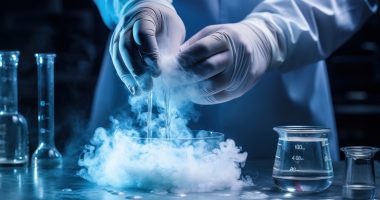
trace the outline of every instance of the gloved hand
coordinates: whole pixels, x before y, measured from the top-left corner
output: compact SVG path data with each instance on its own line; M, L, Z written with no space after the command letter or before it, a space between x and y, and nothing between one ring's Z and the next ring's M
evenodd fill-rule
M185 35L185 29L182 21L174 9L159 3L166 0L147 1L140 0L131 7L127 9L126 13L122 16L112 36L109 50L118 75L133 95L138 95L141 91L149 91L153 85L152 77L158 76L161 70L158 65L161 50L168 52L178 50L180 45L183 43Z
M269 27L266 26L264 22L260 21L255 22L251 21L243 21L239 23L208 26L196 34L181 46L181 51L178 57L178 61L182 67L182 70L193 75L183 75L192 78L188 80L188 84L194 86L189 88L197 90L196 95L192 95L192 102L200 104L215 104L225 102L239 97L253 87L253 86L264 73L270 64L272 53L272 46L274 42L273 36L267 37L268 34L272 34Z

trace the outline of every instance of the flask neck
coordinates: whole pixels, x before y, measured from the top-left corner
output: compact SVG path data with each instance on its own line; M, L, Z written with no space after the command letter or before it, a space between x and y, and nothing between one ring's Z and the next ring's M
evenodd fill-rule
M40 144L49 146L54 148L54 131L55 133L54 126L54 62L55 54L35 54L36 59L38 71L38 118L39 136L39 140Z
M49 148L55 147L54 137L54 133L49 130L42 128L40 128L39 133L39 144Z
M18 111L18 100L17 81L17 68L16 66L12 66L2 65L4 64L0 59L0 109L0 113L17 113Z

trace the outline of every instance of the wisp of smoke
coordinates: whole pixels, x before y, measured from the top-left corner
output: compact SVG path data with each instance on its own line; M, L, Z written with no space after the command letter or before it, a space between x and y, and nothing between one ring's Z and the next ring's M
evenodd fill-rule
M237 147L234 141L230 139L213 144L206 138L193 140L194 132L187 127L189 120L198 117L189 99L183 90L173 88L165 89L171 74L169 67L160 78L155 79L152 100L154 109L150 117L147 107L147 95L131 96L129 100L134 115L126 115L121 118L111 120L113 126L108 130L100 127L95 132L90 144L86 146L78 163L82 167L78 174L82 177L97 184L118 187L136 188L150 190L163 190L171 192L206 192L227 189L239 189L244 186L252 184L249 178L242 177L241 172L247 157L247 152L242 152L241 147ZM177 67L173 59L167 57L165 66ZM152 131L152 138L146 139L149 126ZM207 131L201 131L197 134L201 136ZM189 142L175 142L178 141L186 141L187 137ZM168 129L171 133L168 138ZM167 100L169 93L170 101Z

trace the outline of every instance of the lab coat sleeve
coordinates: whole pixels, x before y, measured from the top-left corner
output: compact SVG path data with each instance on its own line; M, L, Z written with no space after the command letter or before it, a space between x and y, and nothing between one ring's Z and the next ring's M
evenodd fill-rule
M252 13L248 15L245 21L261 28L270 42L272 50L272 55L270 64L270 68L284 69L286 70L313 63L318 61L327 57L342 44L352 35L357 31L369 16L377 11L377 2L369 0L266 0L257 6Z
M117 24L122 16L129 11L133 9L138 5L142 3L150 2L159 3L170 8L175 9L172 5L172 0L94 0L96 4L104 22L107 26L108 28L113 29L114 29Z

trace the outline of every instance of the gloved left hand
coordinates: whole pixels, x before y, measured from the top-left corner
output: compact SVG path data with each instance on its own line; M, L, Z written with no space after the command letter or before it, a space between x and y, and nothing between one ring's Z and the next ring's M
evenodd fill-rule
M241 96L253 87L253 86L264 73L270 64L272 55L272 46L274 42L273 37L267 37L271 30L261 21L256 23L243 21L239 23L208 26L196 34L181 46L181 51L178 57L178 61L185 73L191 73L186 77L193 77L186 83L196 90L196 95L192 95L192 102L200 104L215 104L225 102Z
M182 21L172 6L169 1L163 0L148 1L140 0L128 7L116 27L112 36L109 49L117 74L133 95L137 95L143 91L149 91L153 86L153 82L152 77L158 76L161 72L158 62L163 49L167 53L172 51L177 52L179 47L184 40L185 34L185 28Z

